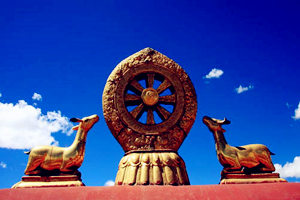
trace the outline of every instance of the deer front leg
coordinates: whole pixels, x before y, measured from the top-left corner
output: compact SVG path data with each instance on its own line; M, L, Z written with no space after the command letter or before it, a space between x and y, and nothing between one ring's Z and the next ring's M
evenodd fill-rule
M244 168L240 166L238 167L239 166L236 166L232 167L224 167L222 171L225 173L243 173L243 170Z
M241 171L242 166L241 166L239 161L236 155L234 154L227 154L221 153L217 155L219 156L218 157L220 162L224 168L223 167L223 172L226 173L238 172Z
M77 160L75 156L75 158L71 157L64 157L62 163L60 170L63 173L70 174L77 173L75 172L79 170L77 170L80 166L80 165L78 166Z
M38 175L42 173L42 171L37 169L36 170L25 172L26 175Z

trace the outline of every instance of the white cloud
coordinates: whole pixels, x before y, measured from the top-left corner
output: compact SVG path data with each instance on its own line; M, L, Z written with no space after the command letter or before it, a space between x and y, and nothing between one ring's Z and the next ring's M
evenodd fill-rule
M41 101L42 100L42 96L40 94L36 93L34 93L32 97L33 100Z
M276 164L274 165L276 169L275 172L280 173L280 176L284 178L292 177L299 178L300 178L300 156L297 156L293 159L295 160L291 163L288 162L283 166L279 164Z
M300 103L299 101L298 108L295 109L295 116L292 117L296 120L300 119Z
M247 91L254 88L254 86L250 85L248 87L244 87L240 85L238 88L235 88L235 91L239 94Z
M216 68L212 69L209 73L210 74L208 74L203 78L209 79L214 78L218 78L222 75L223 75L224 72L220 69L217 69Z
M1 161L0 163L0 167L5 168L7 167L7 164Z
M116 183L112 180L109 180L105 182L104 186L114 186L115 184Z
M71 129L72 125L66 117L62 116L60 111L56 111L48 112L44 115L42 113L40 108L36 108L31 105L28 105L24 100L20 100L15 105L11 103L4 103L0 102L0 148L23 149L28 149L40 145L58 145L58 143L55 139L51 134L60 131L69 135L73 132Z

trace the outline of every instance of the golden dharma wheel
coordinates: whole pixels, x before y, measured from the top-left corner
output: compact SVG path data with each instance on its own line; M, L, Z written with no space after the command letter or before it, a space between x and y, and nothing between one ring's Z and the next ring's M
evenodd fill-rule
M169 58L162 54L150 48L145 48L120 62L109 76L103 94L103 109L104 117L109 128L126 153L120 162L116 180L116 185L144 185L150 184L183 185L189 184L184 162L181 157L176 153L190 130L195 120L197 109L196 93L192 84L187 74L179 65Z
M177 151L193 124L196 116L197 107L196 94L193 85L185 71L176 63L172 60L158 52L150 48L146 48L127 58L118 64L108 78L103 94L103 110L105 119L112 133L121 145L125 152L139 150L147 150L151 151L156 150L170 150Z

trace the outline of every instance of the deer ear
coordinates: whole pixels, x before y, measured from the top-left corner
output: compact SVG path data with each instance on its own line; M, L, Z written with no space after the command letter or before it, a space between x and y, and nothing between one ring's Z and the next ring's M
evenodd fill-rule
M79 125L75 126L71 129L74 130L78 130L79 129Z
M223 124L230 124L232 122L226 119L228 118L224 118L224 120Z
M82 120L77 118L71 118L70 121L73 122L82 122Z

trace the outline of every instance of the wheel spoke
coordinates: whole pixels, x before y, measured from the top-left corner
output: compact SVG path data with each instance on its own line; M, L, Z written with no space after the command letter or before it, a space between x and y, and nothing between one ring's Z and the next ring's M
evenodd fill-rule
M166 110L166 109L159 105L157 105L157 112L160 117L163 121L167 119L170 115L170 112Z
M137 101L141 100L141 97L137 95L127 94L125 96L125 102L130 101Z
M169 87L171 86L171 84L166 78L160 85L157 89L158 94L160 94L161 93Z
M153 112L154 111L150 108L149 107L147 114L147 124L153 125L154 124L155 124Z
M131 115L137 120L140 118L143 112L143 111L144 106L142 102L140 105L135 108L135 109L130 112Z
M125 99L124 99L126 107L127 106L134 105L138 105L140 104L142 100L140 96L136 95L129 94L125 94Z
M150 74L147 74L147 88L153 88L154 80L154 76L156 75L152 73L148 73Z
M130 87L131 86L140 93L142 93L142 92L144 89L140 84L138 81L134 80L130 83Z
M162 96L159 97L159 102L165 104L170 104L174 105L176 100L175 98L175 94L172 95Z

